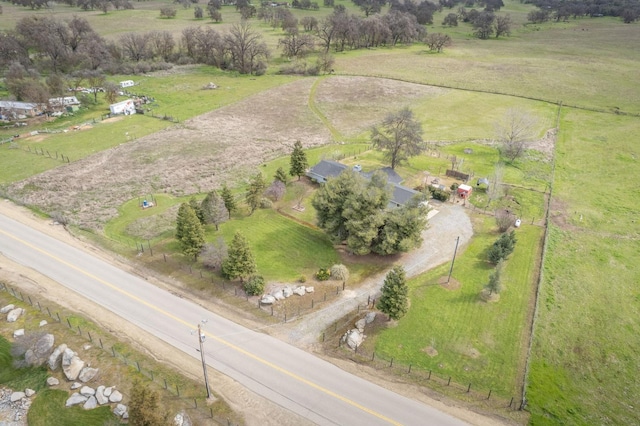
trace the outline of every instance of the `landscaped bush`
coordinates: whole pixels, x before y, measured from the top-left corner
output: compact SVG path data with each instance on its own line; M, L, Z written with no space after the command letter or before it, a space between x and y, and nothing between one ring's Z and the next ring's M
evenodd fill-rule
M430 191L433 198L440 201L444 202L448 200L450 195L451 194L447 191L436 188L431 189L431 187L430 186Z
M300 284L301 283L305 283L307 280L307 279L305 275L301 275L299 279Z
M316 279L320 281L324 281L328 280L331 276L331 272L329 269L325 268L320 268L318 272L315 275Z
M256 275L251 277L245 282L243 287L245 292L249 295L255 296L262 294L264 290L265 284L264 277Z
M273 204L273 203L270 199L266 198L262 198L260 202L260 208L265 209L267 209L272 208Z
M505 233L501 235L499 239L495 242L489 250L488 258L491 263L496 264L501 260L505 259L510 254L513 252L517 240L515 234L515 230L510 233Z
M346 281L347 281L349 277L349 273L348 269L345 265L341 264L336 264L331 267L330 272L331 277L333 280Z

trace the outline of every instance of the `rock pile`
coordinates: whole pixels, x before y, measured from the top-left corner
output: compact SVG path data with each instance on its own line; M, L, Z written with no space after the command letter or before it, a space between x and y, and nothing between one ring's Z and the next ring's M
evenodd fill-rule
M376 312L369 312L362 318L354 323L355 328L349 330L342 336L341 341L342 343L346 343L348 347L355 350L361 345L366 337L364 333L365 327L368 323L369 324L374 321L376 317Z
M268 305L276 303L278 301L283 300L292 296L293 295L303 296L306 294L314 292L314 286L297 286L293 288L287 284L285 287L273 289L270 294L264 294L260 300L260 304Z

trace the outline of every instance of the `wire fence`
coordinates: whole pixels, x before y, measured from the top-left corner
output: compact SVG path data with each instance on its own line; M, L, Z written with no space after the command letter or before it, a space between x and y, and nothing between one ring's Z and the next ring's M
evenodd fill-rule
M82 328L78 320L60 313L56 308L52 311L49 307L28 295L25 296L22 292L0 281L0 291L5 291L16 299L28 304L55 321L65 325L72 331L109 355L125 366L132 369L144 377L153 384L163 389L173 397L179 399L182 405L192 417L205 421L209 424L213 422L218 425L234 426L233 422L228 418L221 417L214 413L213 408L208 406L205 391L194 385L179 385L175 380L167 379L163 372L148 366L140 355L131 353L123 348L118 350L119 345L116 338L98 333L94 329Z

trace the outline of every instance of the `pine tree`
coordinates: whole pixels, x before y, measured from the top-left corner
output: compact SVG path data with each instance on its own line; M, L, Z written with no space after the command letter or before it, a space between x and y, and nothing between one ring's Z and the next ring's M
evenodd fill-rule
M497 264L495 270L490 274L488 283L485 287L489 292L490 296L492 293L499 294L502 289L501 280L501 275L503 267L504 262L505 261L501 259Z
M203 200L201 206L202 214L203 212L204 223L214 224L216 228L216 232L219 229L219 225L227 220L229 215L223 199L216 190L209 192Z
M189 201L189 206L193 209L196 214L197 218L200 220L201 224L205 223L204 219L204 215L201 207L201 203L199 203L195 197L191 197Z
M250 216L258 207L262 199L264 192L266 188L266 182L265 182L261 172L259 172L251 179L248 190L246 194L246 201L249 206L250 210Z
M224 202L225 208L227 208L229 220L231 217L231 213L237 209L236 201L232 193L228 187L224 184L221 191L221 196Z
M285 171L282 167L279 167L276 172L274 176L274 179L283 183L286 185L288 181L288 177Z
M290 169L289 174L292 176L298 176L299 181L302 174L303 175L308 167L308 163L305 152L303 150L302 145L300 141L296 141L290 159Z
M394 266L392 270L386 275L382 289L382 293L379 301L377 304L378 309L389 316L389 318L397 320L406 314L408 310L408 289L406 282L405 272L403 266Z
M177 236L183 253L188 256L193 256L196 261L200 252L205 243L205 235L203 227L194 210L187 204L183 203L180 208L178 216L177 229Z
M238 278L243 282L244 278L252 275L256 273L256 263L246 238L240 233L237 231L228 249L228 258L223 262L222 271L224 277L231 280Z
M167 426L171 424L168 419L168 413L160 408L159 397L157 393L149 388L149 386L141 383L138 379L134 379L132 386L131 395L128 408L129 416L129 424L133 426Z

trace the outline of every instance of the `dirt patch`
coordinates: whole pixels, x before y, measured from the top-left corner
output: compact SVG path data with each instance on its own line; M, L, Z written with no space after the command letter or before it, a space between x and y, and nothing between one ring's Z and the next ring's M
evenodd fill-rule
M556 226L563 230L574 231L580 229L574 225L570 221L570 215L567 209L567 204L560 200L556 196L551 199L549 216L552 223Z
M557 131L556 127L551 129L547 130L544 137L538 140L533 141L529 146L530 149L536 150L542 153L547 159L551 159L554 153L557 136Z
M500 299L500 294L496 293L490 293L487 289L483 289L480 294L480 298L484 301L490 303L494 303L499 301Z
M457 280L453 278L452 278L448 280L448 276L443 276L438 279L438 284L439 284L444 288L451 291L460 289L461 287L461 283Z
M109 123L117 122L123 120L124 116L114 116L116 117L112 117L102 120L101 122L102 124Z
M427 346L429 347L423 348L423 352L424 352L431 357L434 357L438 355L438 351L433 347L431 346Z

